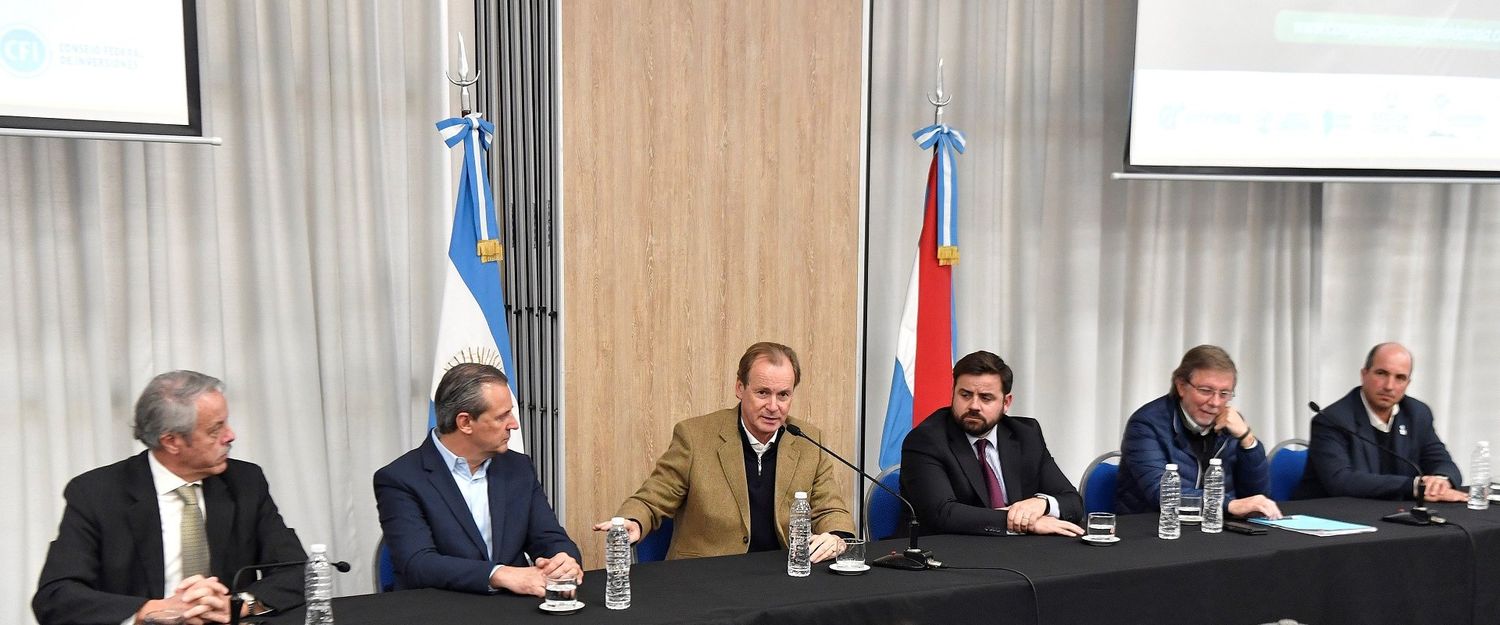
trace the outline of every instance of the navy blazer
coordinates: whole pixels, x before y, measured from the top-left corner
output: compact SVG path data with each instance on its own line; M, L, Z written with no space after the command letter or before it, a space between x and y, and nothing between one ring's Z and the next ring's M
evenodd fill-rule
M1116 490L1116 512L1131 513L1159 510L1160 482L1166 463L1177 463L1184 493L1201 494L1202 486L1199 482L1198 462L1185 426L1179 398L1172 392L1140 407L1128 420L1122 440L1120 464ZM1250 449L1243 449L1236 440L1224 430L1217 434L1214 446L1225 470L1225 504L1239 498L1269 493L1269 466L1262 441Z
M537 478L529 456L512 451L494 455L487 470L493 553L486 553L485 543L452 475L429 434L421 445L374 473L374 487L380 521L395 572L397 589L438 588L479 593L489 592L490 574L495 565L530 566L527 557L551 557L563 551L581 561L580 551L559 524Z
M951 409L946 407L933 413L907 435L903 443L900 480L902 492L913 504L925 532L1006 535L1007 511L993 509L977 456L965 433L954 421ZM1006 415L996 424L997 444L1006 495L1014 502L1041 493L1054 497L1058 503L1058 518L1076 523L1081 521L1083 508L1081 495L1058 467L1048 449L1039 424L1035 419Z
M1357 387L1312 419L1307 467L1295 498L1342 496L1382 499L1414 499L1414 470L1398 460L1395 474L1380 474L1382 452L1371 442L1354 440L1348 433L1329 426L1352 430L1373 442L1376 434L1360 396L1361 389ZM1399 411L1392 423L1392 448L1396 454L1420 466L1424 475L1444 475L1456 488L1462 485L1462 477L1445 446L1436 434L1431 410L1425 403L1408 396L1399 401Z
M77 476L64 488L65 509L56 538L51 544L31 606L41 625L119 623L136 612L147 600L163 598L165 569L158 497L145 452ZM306 559L295 532L286 526L269 492L262 470L256 464L230 459L224 473L202 479L211 573L227 586L238 568L250 565ZM280 610L303 604L302 570L286 567L245 588L264 603Z

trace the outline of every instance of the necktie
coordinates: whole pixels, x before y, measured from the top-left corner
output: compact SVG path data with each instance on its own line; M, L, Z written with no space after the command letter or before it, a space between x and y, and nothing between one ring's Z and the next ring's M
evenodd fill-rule
M975 442L976 453L982 470L992 507L999 508L1007 505L1006 497L1004 489L994 470L988 462L986 456L986 451L991 443L986 439L981 439Z
M210 556L204 533L204 523L198 504L197 485L187 484L174 490L184 503L180 524L181 544L182 578L186 578L195 575L209 576L210 571Z

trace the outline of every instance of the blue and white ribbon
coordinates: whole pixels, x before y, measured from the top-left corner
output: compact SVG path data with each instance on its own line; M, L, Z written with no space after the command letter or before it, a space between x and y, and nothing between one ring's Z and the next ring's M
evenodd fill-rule
M935 148L934 157L937 163L936 186L938 237L937 241L940 259L947 258L957 262L957 214L958 204L957 181L954 161L955 153L964 153L965 140L961 132L944 124L933 124L914 133L913 137L922 149Z
M447 146L451 148L462 142L464 146L464 163L459 182L458 198L472 200L476 240L483 241L494 238L490 233L499 231L487 177L484 168L485 160L481 151L487 153L490 148L494 129L493 123L483 119L479 113L473 113L464 117L444 119L435 125L444 138Z

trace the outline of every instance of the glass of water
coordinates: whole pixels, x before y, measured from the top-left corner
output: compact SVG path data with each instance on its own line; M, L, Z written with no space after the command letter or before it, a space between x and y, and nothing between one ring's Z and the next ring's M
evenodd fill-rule
M576 603L578 580L573 574L556 573L547 577L546 582L544 607L550 609L564 609L574 606Z
M1179 520L1182 525L1200 525L1203 519L1202 512L1203 499L1201 494L1181 494L1179 509Z
M865 558L865 541L860 539L844 539L846 549L837 556L836 564L838 568L849 570L863 569L866 565Z
M1088 514L1086 530L1086 537L1091 540L1111 540L1115 537L1116 515L1112 513L1098 512L1093 512Z

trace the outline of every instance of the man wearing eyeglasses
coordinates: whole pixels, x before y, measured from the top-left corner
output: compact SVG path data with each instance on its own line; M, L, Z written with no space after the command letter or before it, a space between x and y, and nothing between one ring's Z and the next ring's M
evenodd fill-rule
M1281 517L1278 505L1264 494L1269 491L1269 467L1264 449L1241 414L1229 404L1235 395L1237 368L1224 349L1210 345L1200 345L1188 351L1173 374L1170 392L1136 410L1127 422L1122 442L1116 502L1117 513L1151 512L1159 508L1159 485L1166 464L1177 463L1182 478L1184 494L1202 494L1204 476L1212 458L1221 458L1225 476L1226 509L1231 515Z
M1455 487L1463 483L1459 470L1435 431L1432 411L1425 403L1406 395L1413 364L1411 352L1397 343L1382 343L1371 349L1360 372L1362 383L1313 419L1307 469L1296 494L1298 498L1345 496L1382 499L1416 499L1417 483L1422 483L1427 501L1464 502L1468 493ZM1355 440L1346 432L1354 431L1395 454L1383 453L1367 442ZM1395 458L1397 454L1422 468L1422 475Z

